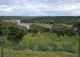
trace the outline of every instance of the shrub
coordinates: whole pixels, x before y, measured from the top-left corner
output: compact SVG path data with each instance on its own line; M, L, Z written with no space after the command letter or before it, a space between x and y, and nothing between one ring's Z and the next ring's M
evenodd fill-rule
M54 42L56 41L51 41L49 44L51 50L49 51L56 51L57 49L57 43Z
M49 45L48 47L47 43L42 43L42 42L37 45L39 45L39 49L42 51L49 51Z
M63 40L62 46L64 50L65 51L73 53L75 53L74 44L74 42L66 40L64 42Z
M46 41L48 40L44 38L40 38L37 43L39 48L39 50L44 51L48 51L49 49L49 47L48 42L50 41Z
M21 43L16 45L13 47L13 50L23 50L27 48L26 44Z
M37 48L33 48L37 45L36 41L32 40L34 41L31 40L28 45L28 48L32 50L37 50Z

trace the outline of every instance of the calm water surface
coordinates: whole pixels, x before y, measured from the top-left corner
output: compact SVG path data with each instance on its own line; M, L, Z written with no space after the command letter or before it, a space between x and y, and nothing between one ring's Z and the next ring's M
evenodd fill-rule
M20 20L15 20L17 21L19 25L24 26L28 29L30 29L30 25L33 23L21 23ZM51 30L52 25L48 24L36 24L39 25L50 28Z

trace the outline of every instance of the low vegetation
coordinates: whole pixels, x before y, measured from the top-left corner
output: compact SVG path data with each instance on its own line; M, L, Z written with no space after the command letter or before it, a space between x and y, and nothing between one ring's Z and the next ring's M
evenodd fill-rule
M24 51L6 51L5 53L5 57L78 57L78 55L76 54L71 53L67 52L48 52L36 51L26 50L22 50Z
M53 26L50 28L46 28L46 27L34 24L30 25L30 29L28 29L23 26L18 25L17 23L11 22L3 22L3 24L0 24L0 27L2 30L2 31L0 30L0 36L1 36L3 32L4 43L3 41L4 47L4 56L7 57L21 57L19 56L24 57L22 56L27 57L25 56L30 57L59 57L57 56L62 57L77 57L78 55L79 44L78 41L79 39L78 38L80 35L80 22L78 21L77 20L74 24L70 23L72 24L71 28L70 26L63 25L63 22L58 21L61 22L57 24L57 21L54 26L54 23ZM4 28L4 32L3 29L1 27L3 27ZM1 47L1 43L0 41L0 45ZM50 16L49 18L51 18ZM45 18L44 20L46 20ZM1 37L0 39L2 39Z

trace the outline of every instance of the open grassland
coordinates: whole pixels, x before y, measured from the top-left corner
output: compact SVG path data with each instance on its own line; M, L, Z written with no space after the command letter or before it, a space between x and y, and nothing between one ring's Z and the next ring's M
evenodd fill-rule
M10 42L5 39L4 52L4 56L7 57L78 57L78 36L74 36L70 37L65 35L64 37L61 36L60 38L55 35L57 34L48 33L44 33L40 34L42 33L37 33L37 34L33 36L31 33L27 33L29 34L25 35L21 42L20 41L19 45L13 46L11 42ZM0 57L1 55L1 47L0 49Z
M36 51L27 50L19 51L12 51L6 50L4 53L4 57L78 57L78 55L76 54L71 53L67 52L48 52ZM0 54L0 56L1 56L1 55Z

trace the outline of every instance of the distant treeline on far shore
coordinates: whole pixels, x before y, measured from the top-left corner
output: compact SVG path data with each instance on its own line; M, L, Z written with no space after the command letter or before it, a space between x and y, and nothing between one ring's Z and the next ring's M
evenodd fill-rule
M30 23L39 23L52 24L60 24L58 23L65 24L73 24L76 20L80 20L80 16L0 16L0 19L4 19L5 21L5 19L10 20L21 20L21 22Z

